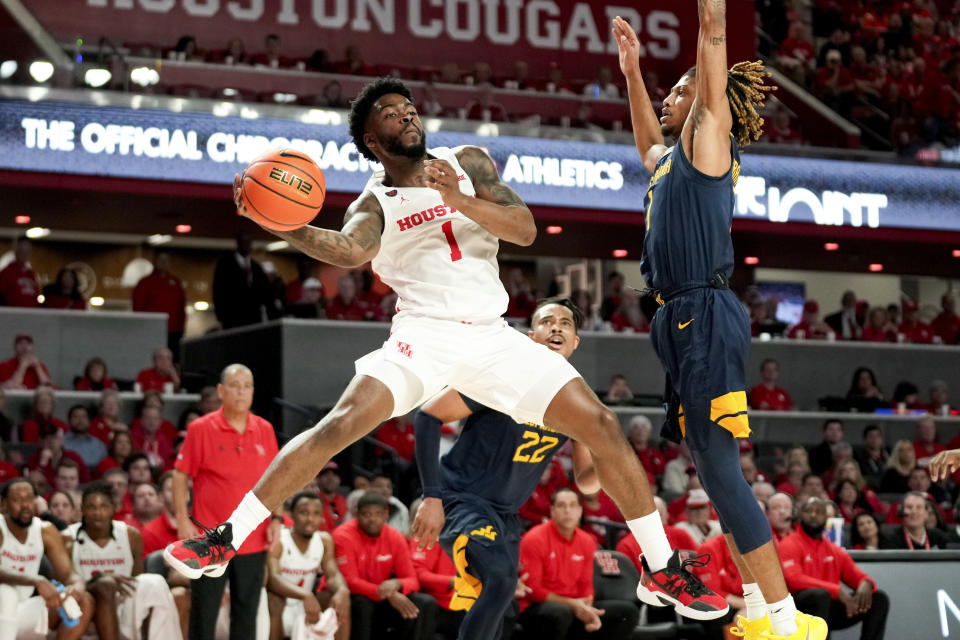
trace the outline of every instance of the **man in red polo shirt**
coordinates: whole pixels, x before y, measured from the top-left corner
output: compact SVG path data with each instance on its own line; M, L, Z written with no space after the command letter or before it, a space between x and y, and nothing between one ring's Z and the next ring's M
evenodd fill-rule
M151 312L166 313L168 317L168 346L177 360L179 356L179 344L184 332L186 299L184 288L180 280L169 272L170 262L170 254L164 251L160 251L155 255L153 271L138 282L132 293L132 307L134 312Z
M52 385L51 377L45 365L41 363L33 351L33 340L32 336L25 334L15 336L14 345L15 352L14 357L0 363L0 383L4 388L15 389L36 389L41 386Z
M898 334L903 334L905 342L916 343L932 343L934 334L932 328L927 324L920 320L918 303L912 300L906 300L903 304L904 321L898 325Z
M152 390L162 393L175 391L179 390L180 382L180 377L174 365L172 351L167 348L158 348L153 353L153 367L140 371L136 379L136 383L139 387L138 391L142 392ZM167 383L172 384L172 388L166 388Z
M412 461L415 449L415 443L414 426L409 415L404 415L389 420L381 425L375 433L375 438L395 450L401 462L408 464ZM378 449L378 456L382 453Z
M25 238L19 238L14 245L14 253L15 259L0 272L0 302L7 306L16 307L39 307L40 305L37 298L40 292L39 279L29 262L32 251L32 244Z
M357 517L343 524L334 531L333 535L339 567L351 593L351 640L370 640L375 637L409 640L432 639L436 625L436 600L418 592L420 585L412 561L407 539L387 523L389 503L383 495L374 491L368 491L357 502ZM387 635L387 629L392 627L394 633Z
M253 375L245 365L231 364L224 369L217 390L222 403L221 408L192 422L176 460L173 483L175 521L180 539L194 538L199 532L190 519L188 509L188 481L193 480L193 515L199 523L213 525L226 519L231 509L255 484L274 458L278 450L275 433L270 423L250 412L254 391ZM229 578L231 594L230 623L232 629L254 629L264 572L267 548L279 537L283 514L277 512L271 520L259 524L239 549L237 555L220 576L211 577L198 570L191 587L190 638L194 640L213 640L217 616L226 583Z
M774 359L768 358L761 363L760 370L763 382L751 389L749 397L751 408L759 410L782 411L794 410L794 404L788 392L784 389L777 386L780 371L778 362Z
M795 599L798 609L823 618L832 630L848 628L862 621L861 640L882 640L889 608L889 597L877 589L875 581L857 567L848 553L822 536L827 520L826 501L811 496L802 506L800 512L800 529L782 540L779 546L779 552L787 585Z
M638 622L639 610L632 602L611 600L594 602L593 579L594 555L598 545L592 536L578 527L582 514L582 508L578 494L570 489L560 489L553 495L550 520L531 528L520 541L520 570L528 575L525 584L531 591L521 602L522 611L519 620L525 630L529 629L531 638L562 640L588 632L595 638L624 638L629 636Z

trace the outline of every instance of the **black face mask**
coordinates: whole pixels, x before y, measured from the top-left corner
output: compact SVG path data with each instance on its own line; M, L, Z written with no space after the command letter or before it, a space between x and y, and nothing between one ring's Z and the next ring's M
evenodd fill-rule
M801 527L804 532L810 537L814 539L820 539L825 528L825 525L811 526L801 521Z

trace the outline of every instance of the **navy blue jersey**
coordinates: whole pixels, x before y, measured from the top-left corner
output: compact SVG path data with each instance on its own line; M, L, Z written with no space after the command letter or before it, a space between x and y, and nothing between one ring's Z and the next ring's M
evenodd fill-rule
M728 278L732 275L734 260L730 231L735 203L734 189L741 170L736 141L730 136L732 160L731 168L725 176L711 177L697 171L685 156L682 145L678 143L658 161L645 198L646 230L641 266L641 272L648 286L661 290L692 282L708 283L716 272L721 272Z
M471 402L467 404L475 411L468 417L459 437L453 446L440 460L440 473L445 503L450 492L475 496L487 501L496 511L515 513L533 492L554 454L569 438L549 428L529 423L520 425L507 415Z

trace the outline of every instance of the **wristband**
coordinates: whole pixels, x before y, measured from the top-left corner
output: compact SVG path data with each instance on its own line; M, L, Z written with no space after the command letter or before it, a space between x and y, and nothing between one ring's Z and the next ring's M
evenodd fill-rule
M282 523L283 523L284 519L283 516L274 514L270 516L271 521L278 521Z

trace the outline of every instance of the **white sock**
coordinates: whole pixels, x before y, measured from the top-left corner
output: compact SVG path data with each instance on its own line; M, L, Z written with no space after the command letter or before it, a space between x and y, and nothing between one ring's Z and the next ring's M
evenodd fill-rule
M798 628L795 620L797 612L796 606L792 597L788 595L787 598L775 603L771 603L766 606L773 630L776 635L787 636L794 634Z
M743 595L746 606L746 619L751 621L764 617L767 613L767 606L762 593L757 583L743 583Z
M249 491L227 521L232 527L232 546L238 550L246 539L271 513L254 494L253 491Z
M627 521L626 523L639 545L648 565L652 571L658 571L665 568L673 552L667 540L659 513L656 510L645 516Z

